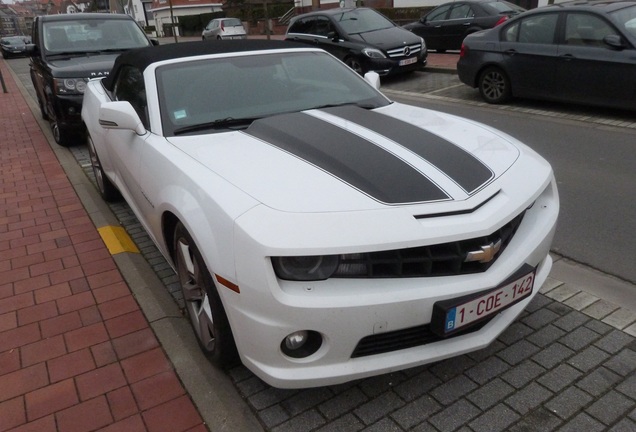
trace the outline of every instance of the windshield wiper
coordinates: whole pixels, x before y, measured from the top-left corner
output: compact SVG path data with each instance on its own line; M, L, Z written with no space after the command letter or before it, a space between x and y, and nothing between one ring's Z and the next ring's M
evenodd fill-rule
M337 107L345 106L350 105L354 105L364 109L372 109L377 108L377 105L373 104L366 104L354 102L344 102L342 103L326 104L318 106L311 108L312 109L321 109Z
M83 56L98 55L106 53L121 52L127 50L127 48L109 48L111 49L93 50L72 51L56 52L52 52L48 53L48 56L61 56L65 57L78 56Z
M129 48L110 48L108 49L104 49L97 51L97 53L101 53L118 52L125 51L131 49Z
M47 56L51 57L54 56L61 56L65 57L76 56L84 56L91 53L95 53L96 54L100 52L96 51L66 51L64 52L49 52L48 51Z
M238 118L226 117L228 118L214 120L214 121L205 123L192 125L179 128L174 131L174 135L178 135L191 132L209 129L221 129L225 128L234 129L242 129L248 126L254 121L259 119L261 117L247 118Z

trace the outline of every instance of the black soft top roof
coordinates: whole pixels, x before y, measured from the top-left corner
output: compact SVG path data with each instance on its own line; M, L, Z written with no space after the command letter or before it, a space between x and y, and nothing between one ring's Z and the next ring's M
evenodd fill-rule
M121 68L125 66L132 66L142 71L152 64L160 61L211 54L222 54L239 52L269 50L274 49L306 48L306 45L287 41L273 40L236 40L220 41L212 40L210 41L201 41L177 43L134 49L125 52L118 56L108 77L103 80L103 85L107 90L112 91L115 80Z

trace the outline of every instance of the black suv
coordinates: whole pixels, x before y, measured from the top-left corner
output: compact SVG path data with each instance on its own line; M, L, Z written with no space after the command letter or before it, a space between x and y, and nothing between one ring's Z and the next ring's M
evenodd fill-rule
M360 74L373 71L381 75L386 75L418 69L424 66L427 60L426 46L422 38L396 25L383 15L370 8L341 9L336 8L300 15L292 19L287 30L286 39L317 46L334 55Z
M150 40L139 26L130 16L122 14L90 13L36 16L33 26L32 43L29 47L31 57L30 72L43 118L50 120L53 134L57 143L66 147L77 141L82 142L85 131L80 115L83 92L89 79L108 75L117 56L122 52L129 49L149 46L158 42Z

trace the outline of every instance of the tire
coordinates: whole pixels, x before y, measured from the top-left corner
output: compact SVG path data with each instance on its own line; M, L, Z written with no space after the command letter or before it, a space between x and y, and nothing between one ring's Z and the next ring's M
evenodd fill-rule
M105 174L103 170L93 142L90 136L88 136L87 141L91 165L94 173L98 190L103 199L108 202L116 201L121 199L120 193L118 190L108 178Z
M180 221L175 228L174 239L174 259L187 313L201 349L215 364L221 367L228 367L237 363L238 355L228 319L212 277L206 266L198 249L192 238Z
M500 104L508 101L511 97L511 88L510 81L504 71L497 67L487 67L480 75L478 81L478 85L481 96L488 104Z
M356 72L361 75L365 74L364 73L362 66L358 60L354 57L349 57L345 59L345 64L355 71Z
M55 142L59 145L64 147L68 147L72 146L77 138L75 134L68 128L59 125L57 121L51 119L51 128Z

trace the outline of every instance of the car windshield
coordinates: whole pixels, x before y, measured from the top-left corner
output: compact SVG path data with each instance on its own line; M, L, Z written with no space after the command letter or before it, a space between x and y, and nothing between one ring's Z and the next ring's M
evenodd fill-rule
M619 23L619 27L622 27L627 32L636 37L636 6L630 6L615 11L611 13L612 17Z
M73 20L48 22L43 24L43 36L44 48L48 54L65 53L71 53L98 52L106 50L123 50L148 46L151 45L141 29L133 20L115 19L98 20L94 19L82 19L73 14Z
M245 128L255 119L280 114L322 107L355 104L365 108L373 108L387 105L389 101L350 69L326 53L318 52L292 52L288 52L198 60L174 63L158 67L156 71L158 92L164 135L169 136L191 133L206 133Z
M340 25L347 34L356 34L374 31L389 28L394 26L394 24L382 15L370 9L355 9L334 15L334 18Z

